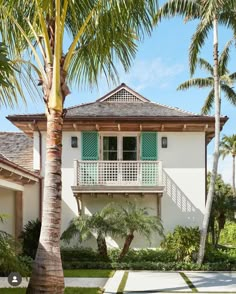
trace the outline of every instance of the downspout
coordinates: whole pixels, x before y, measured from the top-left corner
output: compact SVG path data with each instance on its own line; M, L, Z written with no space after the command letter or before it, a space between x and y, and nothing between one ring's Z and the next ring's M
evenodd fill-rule
M35 129L37 130L39 137L39 154L40 158L39 163L39 172L40 176L39 183L39 218L41 222L42 220L42 193L43 189L42 174L42 135L38 127L37 122L38 121L34 121Z

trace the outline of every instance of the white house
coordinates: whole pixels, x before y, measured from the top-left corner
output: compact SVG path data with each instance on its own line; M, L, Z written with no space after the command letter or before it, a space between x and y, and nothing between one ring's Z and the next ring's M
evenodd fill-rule
M92 103L83 104L68 108L64 119L63 136L62 175L62 231L66 228L71 219L81 213L93 213L110 202L124 203L128 201L135 201L138 205L150 208L150 213L161 216L165 231L172 230L176 225L201 226L206 196L206 160L207 156L206 149L208 142L214 137L214 116L200 115L152 102L137 93L123 83L111 92ZM46 131L46 119L44 114L11 115L7 118L24 133L0 133L0 153L4 155L4 160L12 161L16 165L13 172L4 170L0 157L0 213L6 213L11 216L11 220L6 227L10 233L18 232L20 228L29 220L40 216L44 172ZM20 158L20 152L13 148L15 144L16 138L21 138L21 148L24 149L24 144L30 146L25 153L24 158ZM137 238L132 246L137 247L147 246L145 241ZM228 118L223 116L220 123L222 128ZM158 239L153 239L152 246L158 245ZM33 159L30 164L24 160L28 157ZM18 200L19 191L21 191L21 201ZM17 173L17 167L22 173ZM19 214L21 219L19 224Z

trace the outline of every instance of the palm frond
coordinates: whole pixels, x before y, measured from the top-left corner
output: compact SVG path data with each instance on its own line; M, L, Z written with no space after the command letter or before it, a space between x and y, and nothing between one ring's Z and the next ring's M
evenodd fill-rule
M196 31L192 37L189 51L189 61L190 73L192 76L195 72L197 63L197 57L200 51L200 50L205 43L205 41L207 38L209 31L213 28L212 21L205 22L207 21L202 21L197 27Z
M198 65L199 63L200 68L204 69L213 76L214 74L214 72L212 71L214 71L212 66L209 62L202 58L199 58L197 61Z
M201 114L204 114L205 115L209 113L213 107L214 103L214 89L212 89L206 98L203 106L201 110Z
M233 88L226 84L222 84L221 87L222 91L224 92L225 96L230 103L235 106L236 104L236 93L233 89Z
M214 83L213 78L209 77L207 78L194 78L187 81L178 86L177 90L186 90L192 87L202 88L209 87L213 87L214 85Z
M178 15L182 16L186 20L198 18L200 15L200 9L201 7L198 2L190 0L170 0L162 6L158 11L154 19L154 23L158 23L159 22L164 18L172 17Z
M230 49L231 44L232 46L232 40L231 40L227 42L219 58L219 74L220 76L225 74L226 72L227 74L227 68L229 60L230 54L229 55Z

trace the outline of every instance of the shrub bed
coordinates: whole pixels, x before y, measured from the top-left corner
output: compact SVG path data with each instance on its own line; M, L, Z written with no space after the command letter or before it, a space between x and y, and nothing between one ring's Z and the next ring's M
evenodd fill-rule
M230 249L222 250L224 249L216 249L208 248L205 259L205 262L201 267L195 263L191 262L176 261L174 252L161 249L153 249L131 250L128 253L122 261L123 262L118 262L119 250L109 250L109 260L104 260L99 256L97 252L86 248L78 248L76 249L67 249L62 250L62 257L64 269L120 269L147 270L158 270L162 271L187 270L202 270L215 271L219 270L226 271L236 270L236 250Z

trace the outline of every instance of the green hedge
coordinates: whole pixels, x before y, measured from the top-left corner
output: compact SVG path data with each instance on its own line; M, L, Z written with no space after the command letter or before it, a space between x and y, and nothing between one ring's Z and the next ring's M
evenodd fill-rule
M169 263L161 262L121 262L122 263L114 262L84 262L74 261L72 262L63 262L63 268L66 269L112 269L116 270L120 269L129 270L127 269L134 270L154 270L165 271L188 270L195 270L218 271L232 271L236 270L236 264L229 263L225 262L211 263L206 263L199 267L196 263L174 262L167 262Z

